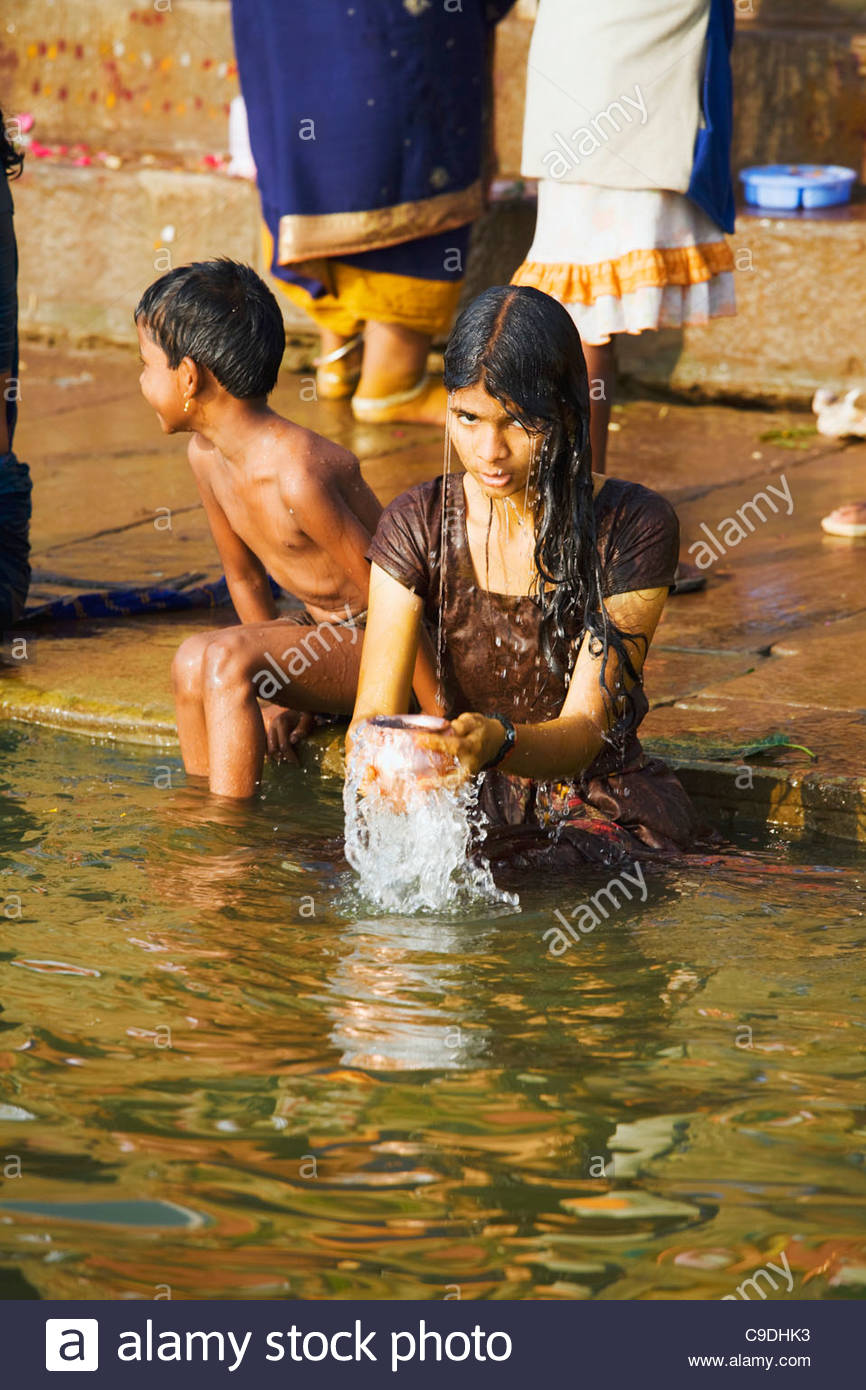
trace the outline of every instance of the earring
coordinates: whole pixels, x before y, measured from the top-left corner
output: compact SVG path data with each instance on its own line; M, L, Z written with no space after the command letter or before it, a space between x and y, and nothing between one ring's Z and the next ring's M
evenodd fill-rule
M188 413L191 407L191 399L188 398L185 402L183 409L184 414Z

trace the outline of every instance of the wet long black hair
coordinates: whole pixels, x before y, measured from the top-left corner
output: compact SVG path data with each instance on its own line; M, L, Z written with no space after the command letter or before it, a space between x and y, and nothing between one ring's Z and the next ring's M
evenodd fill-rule
M9 178L14 178L21 174L23 163L23 152L17 149L7 134L6 123L2 111L0 111L0 157L5 175Z
M590 653L601 658L600 686L614 717L606 741L619 745L637 721L635 701L622 676L637 684L639 680L626 639L647 645L643 635L624 633L608 615L603 602L603 580L596 533L589 426L590 394L585 360L577 327L560 302L528 285L490 288L472 301L459 316L445 351L444 383L449 392L479 384L530 432L538 432L543 439L531 485L535 490L535 594L542 608L541 654L552 670L568 682L583 640L588 641ZM619 657L620 675L616 690L611 690L605 677L609 652Z

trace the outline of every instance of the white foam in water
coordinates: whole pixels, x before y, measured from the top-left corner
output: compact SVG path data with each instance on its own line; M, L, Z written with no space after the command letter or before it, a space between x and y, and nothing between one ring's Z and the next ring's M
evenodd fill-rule
M344 793L346 858L358 875L360 892L382 910L407 914L423 911L440 911L484 902L519 906L518 897L497 889L488 866L468 857L485 837L477 807L477 788L471 781L457 788L418 788L410 792L399 807L374 789L364 796L359 796L360 770L350 762Z

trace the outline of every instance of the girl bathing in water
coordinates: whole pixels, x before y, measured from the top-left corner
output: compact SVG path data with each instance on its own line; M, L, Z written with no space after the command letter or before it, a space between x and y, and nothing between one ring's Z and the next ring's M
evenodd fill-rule
M439 712L452 722L447 734L425 733L424 743L456 757L468 774L483 774L479 804L493 826L484 850L493 860L614 863L636 853L685 848L697 833L693 809L678 780L662 763L643 754L636 731L648 708L641 681L642 667L675 575L679 535L677 516L664 498L638 484L593 475L589 437L590 403L586 368L578 330L562 305L535 288L508 286L483 292L459 317L445 353L445 380L449 402L444 476L410 489L382 513L369 553L372 565L367 626L351 735L361 719L409 711L413 671L421 630L428 624L439 652ZM449 470L452 445L466 473Z

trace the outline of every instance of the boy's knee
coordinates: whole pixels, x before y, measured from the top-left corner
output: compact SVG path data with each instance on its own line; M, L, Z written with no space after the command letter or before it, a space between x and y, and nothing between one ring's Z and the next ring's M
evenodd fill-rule
M204 656L207 646L207 639L202 636L195 636L185 640L178 649L172 661L171 674L173 688L176 694L201 695Z
M241 634L234 632L227 632L214 638L207 644L202 664L203 682L205 689L225 688L244 682L249 676L249 661L248 646Z

